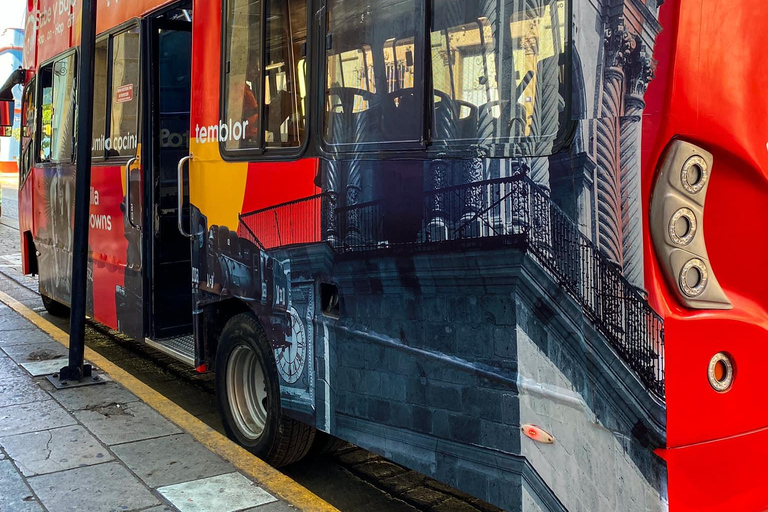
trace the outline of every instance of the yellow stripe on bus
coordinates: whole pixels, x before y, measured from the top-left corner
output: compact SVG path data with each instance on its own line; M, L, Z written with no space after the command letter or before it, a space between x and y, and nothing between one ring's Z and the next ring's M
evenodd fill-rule
M193 157L189 164L190 202L196 206L207 219L207 226L226 226L233 230L237 229L245 192L248 173L248 162L224 162L220 155L218 143L199 143L193 137L190 148Z

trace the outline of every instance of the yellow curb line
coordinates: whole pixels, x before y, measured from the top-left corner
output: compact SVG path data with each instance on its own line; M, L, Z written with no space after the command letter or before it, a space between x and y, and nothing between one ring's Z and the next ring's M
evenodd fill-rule
M281 473L269 465L192 415L160 393L151 388L88 347L85 347L85 358L99 368L113 380L121 384L148 405L191 435L200 443L258 481L267 490L297 508L310 512L339 512L337 509L289 477ZM0 301L4 303L67 348L69 344L69 335L65 332L20 302L0 290Z

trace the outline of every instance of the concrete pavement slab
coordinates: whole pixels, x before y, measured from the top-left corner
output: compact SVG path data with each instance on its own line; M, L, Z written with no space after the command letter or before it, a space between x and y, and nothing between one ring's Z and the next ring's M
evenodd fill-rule
M76 423L75 419L63 408L56 402L52 400L0 408L0 437L45 430L72 425Z
M13 331L0 331L0 347L3 347L13 345L25 345L35 343L55 342L54 340L40 330L30 329L23 329L25 330Z
M127 470L117 462L80 468L29 478L28 482L49 512L95 511L104 512L121 512L138 510L155 505L159 505L160 501Z
M134 402L123 405L115 404L76 411L72 414L99 439L107 445L113 445L181 433L180 429L145 404L138 402Z
M112 450L130 469L150 487L155 488L228 473L235 472L236 468L219 457L197 442L187 433L114 446Z
M158 491L174 506L182 512L233 512L262 505L276 501L273 496L239 473L227 474L159 488Z
M13 405L17 405L45 400L49 400L50 396L44 391L32 380L25 376L0 380L0 408Z
M155 507L154 507L140 511L143 512L176 512L178 511L174 508L167 505L163 505Z
M68 355L68 350L62 345L53 341L47 341L49 342L18 344L20 345L6 345L2 346L2 350L11 358L18 363L56 359L60 359L64 360L62 366L66 365L66 358Z
M36 327L30 322L18 315L12 314L0 315L0 332L36 329Z
M0 461L0 510L4 512L43 512L43 509L29 488L15 468L10 460Z
M50 359L52 360L25 362L20 364L31 376L36 377L40 376L51 375L60 371L62 367L66 365L66 361L62 361L61 359Z
M79 425L74 425L45 431L22 434L0 438L0 443L8 454L16 463L23 475L28 477L91 465L103 463L114 459L107 449L98 442L86 429Z
M55 390L51 385L52 396L68 410L73 411L85 409L93 409L101 407L106 407L113 404L125 404L140 401L137 397L118 384L111 382L107 382L102 385L69 389Z
M16 362L11 359L4 356L0 358L0 380L3 380L11 378L26 377L22 369L18 366Z

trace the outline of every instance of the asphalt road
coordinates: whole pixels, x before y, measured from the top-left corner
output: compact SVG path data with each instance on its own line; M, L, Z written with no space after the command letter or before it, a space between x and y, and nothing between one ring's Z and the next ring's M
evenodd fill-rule
M433 512L496 512L495 508L430 479L416 472L408 470L377 455L350 445L335 454L310 457L280 470L344 512L411 512L419 510ZM86 344L220 432L221 426L215 403L213 374L200 375L190 368L161 353L97 324L89 324L86 333ZM20 300L61 328L68 331L68 321L50 316L44 309L37 295L37 278L22 275L19 243L17 193L18 179L16 175L0 174L0 185L2 189L2 215L0 219L0 289Z

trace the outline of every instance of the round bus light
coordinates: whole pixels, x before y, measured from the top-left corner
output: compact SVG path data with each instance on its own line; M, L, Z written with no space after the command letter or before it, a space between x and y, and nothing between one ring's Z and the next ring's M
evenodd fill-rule
M677 210L671 218L668 227L669 236L673 243L678 246L688 246L693 240L697 231L697 220L693 211L690 208L684 207Z
M711 386L715 391L722 393L727 391L731 388L735 375L733 362L730 356L726 353L720 352L713 356L709 363L708 370L708 379Z
M708 273L708 269L704 261L698 258L691 258L683 267L680 272L679 279L679 286L684 295L690 298L694 298L700 296L705 290L707 286L709 278Z
M707 163L701 156L696 155L690 158L685 162L681 171L681 180L683 188L689 193L693 195L697 194L705 187L709 177L709 171Z
M542 429L542 428L535 425L526 424L521 426L522 432L529 438L537 442L545 444L553 444L555 440L554 436Z

